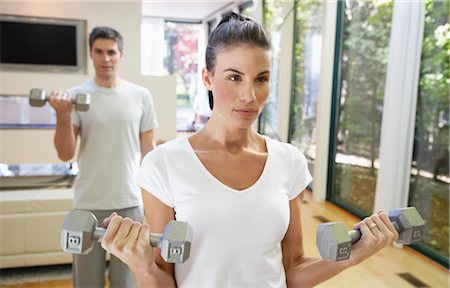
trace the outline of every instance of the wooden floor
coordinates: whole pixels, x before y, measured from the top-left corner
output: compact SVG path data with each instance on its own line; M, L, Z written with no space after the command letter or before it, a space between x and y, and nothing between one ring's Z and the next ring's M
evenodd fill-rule
M444 287L449 287L449 271L445 268L412 249L406 246L402 248L388 247L359 265L346 270L340 274L316 287L435 287L439 288ZM313 256L319 256L315 242L315 236L318 224L321 223L321 217L333 221L341 221L350 229L358 219L340 208L328 202L320 204L312 201L308 193L305 198L305 202L302 207L303 227L305 241L304 245L308 255ZM67 288L72 287L72 280L63 280L22 284L18 285L2 286L8 288Z

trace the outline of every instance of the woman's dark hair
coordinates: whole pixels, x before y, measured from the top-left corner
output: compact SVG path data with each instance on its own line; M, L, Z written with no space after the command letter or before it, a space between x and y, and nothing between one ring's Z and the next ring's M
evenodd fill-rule
M114 40L117 43L119 51L122 52L123 48L123 40L122 36L119 32L112 28L108 27L101 26L99 27L95 27L91 32L89 36L89 46L91 51L93 44L97 39L101 38Z
M229 12L223 16L223 17L217 26L211 34L209 38L205 56L206 68L213 73L215 65L217 54L224 49L241 45L247 45L259 47L269 51L271 48L269 37L260 24L248 18L233 12Z

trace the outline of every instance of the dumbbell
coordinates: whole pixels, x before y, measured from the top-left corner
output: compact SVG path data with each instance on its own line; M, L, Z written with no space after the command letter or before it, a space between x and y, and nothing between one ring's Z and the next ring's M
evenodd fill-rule
M349 258L351 245L355 243L361 238L361 234L360 230L355 230L347 231L344 225L339 222L331 222L327 223L319 224L316 241L317 246L321 256L325 259L336 261L344 260ZM407 207L393 210L389 212L389 218L399 234L399 236L396 242L409 245L421 241L425 223L424 221L418 212L415 207Z
M97 227L98 221L94 214L88 211L78 210L72 210L66 217L62 226L61 233L61 246L63 251L78 254L87 254L93 249L93 245L96 241L100 241L105 233L106 229ZM186 222L174 221L170 221L165 227L163 234L150 233L149 240L152 247L157 247L161 249L161 256L166 262L177 263L183 263L189 258L193 232L191 226Z
M38 88L34 88L30 90L29 97L29 104L34 107L40 107L44 106L47 101L49 101L49 99L48 95L44 89ZM76 98L72 98L72 102L75 106L75 109L79 111L85 111L89 110L91 100L90 98L90 94L82 93L78 93L75 97Z

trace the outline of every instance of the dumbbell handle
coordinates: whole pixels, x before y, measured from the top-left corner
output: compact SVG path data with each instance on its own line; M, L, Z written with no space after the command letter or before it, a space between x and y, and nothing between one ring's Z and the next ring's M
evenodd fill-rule
M360 230L359 229L356 229L348 231L348 235L349 235L351 239L351 243L354 244L359 241L362 236L362 234ZM392 223L394 227L398 232L399 230L399 226L394 220Z
M163 234L155 233L150 233L149 239L150 241L150 245L153 247L161 248L161 246ZM97 227L94 232L93 239L95 241L96 241L100 242L102 239L106 231L106 229Z
M41 98L40 99L45 100L47 102L51 101L50 100L50 93L47 93L44 89L38 88L34 88L30 90L30 95L32 95L32 93L37 93L41 96L40 97L43 97L43 99ZM76 99L75 97L70 97L72 103L75 103ZM36 99L36 100L40 100L38 99Z

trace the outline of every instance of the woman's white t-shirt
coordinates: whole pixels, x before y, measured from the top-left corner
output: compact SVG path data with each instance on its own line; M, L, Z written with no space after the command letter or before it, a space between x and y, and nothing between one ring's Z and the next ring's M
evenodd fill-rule
M227 186L214 177L203 165L195 153L186 136L163 144L146 155L136 178L138 185L175 210L176 220L189 222L193 230L193 240L190 257L184 264L175 264L175 279L178 287L286 287L286 282L282 256L281 243L288 228L290 215L289 202L300 194L305 189L312 179L307 167L307 163L303 154L291 144L283 143L265 137L268 154L267 160L260 178L250 187L244 190L236 190Z

